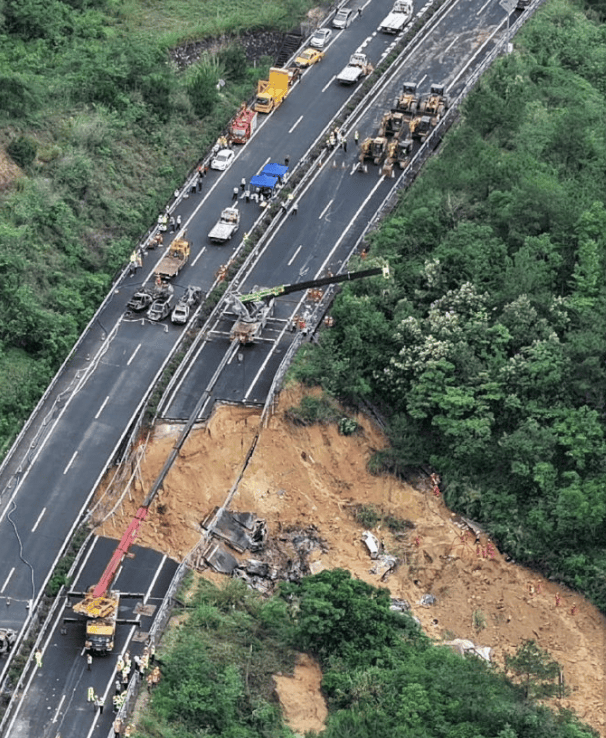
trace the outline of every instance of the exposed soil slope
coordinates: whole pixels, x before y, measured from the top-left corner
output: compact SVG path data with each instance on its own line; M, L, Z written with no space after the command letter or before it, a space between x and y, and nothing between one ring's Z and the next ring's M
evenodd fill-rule
M479 542L429 489L415 489L390 477L372 477L365 468L372 451L385 446L385 439L367 418L358 417L364 431L356 436L342 437L335 426L294 427L284 419L284 410L300 401L300 389L283 391L278 410L262 434L232 505L233 510L254 512L267 520L270 535L275 536L286 527L315 525L328 546L328 551L315 550L311 556L313 570L338 567L349 569L354 575L377 586L388 586L393 596L408 599L426 631L437 641L459 637L493 649L493 659L502 664L505 653L512 653L524 639L534 639L561 664L571 695L550 704L571 709L606 737L604 672L606 620L596 609L580 597L513 563L509 563L482 534ZM200 522L215 505L221 504L240 470L240 465L258 425L257 411L229 406L218 409L204 429L193 432L138 540L179 560L199 541ZM375 504L389 514L412 521L416 528L394 537L388 530L374 530L389 552L397 554L403 563L381 583L381 572L372 573L373 563L361 538L362 528L353 520L352 509L357 504ZM175 438L175 428L161 427L147 448L138 479L117 514L99 529L99 533L116 537L121 533L161 468ZM277 682L280 697L287 710L298 681ZM292 728L306 731L318 717L290 715ZM418 603L425 592L438 598L435 604L427 608ZM300 703L308 699L310 680L301 680Z

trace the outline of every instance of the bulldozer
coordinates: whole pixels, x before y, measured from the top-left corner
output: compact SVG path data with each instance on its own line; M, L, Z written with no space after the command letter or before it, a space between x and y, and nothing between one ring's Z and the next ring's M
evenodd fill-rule
M409 125L412 138L418 140L423 144L435 124L433 119L428 115L422 115L414 118Z
M409 82L405 82L402 89L402 93L395 99L393 108L394 112L400 112L408 116L415 116L418 110L419 100L417 93L417 87L416 83Z
M436 123L444 114L448 107L448 100L445 94L445 86L432 84L429 93L423 97L418 106L418 112L422 114L431 116L437 118Z
M379 137L390 137L399 136L404 129L406 121L405 115L401 112L390 111L384 114L381 123L378 134Z
M362 165L366 159L372 159L374 164L378 164L382 162L386 153L388 143L388 139L383 136L379 136L374 138L368 138L363 141L360 147L359 161Z

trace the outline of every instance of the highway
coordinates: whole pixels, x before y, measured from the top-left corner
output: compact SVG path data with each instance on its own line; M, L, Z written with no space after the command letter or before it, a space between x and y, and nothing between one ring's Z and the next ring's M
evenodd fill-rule
M4 575L0 579L0 627L22 628L55 562L99 481L183 331L167 322L158 325L125 313L125 305L137 286L147 280L161 252L148 253L143 270L134 277L124 276L115 286L100 315L69 365L52 401L69 379L72 388L56 406L33 446L36 430L33 426L0 472L0 553L4 562ZM286 215L241 285L242 290L293 282L340 269L367 224L397 182L383 176L370 164L368 174L354 171L357 154L350 131L358 128L361 138L373 134L403 81L413 79L424 93L433 81L447 84L452 95L463 86L467 74L490 47L506 16L495 0L452 0L429 38L407 56L399 76L363 114L350 122L349 149L332 151L298 197L298 215ZM231 203L233 187L259 172L268 161L283 162L288 155L291 167L306 155L320 134L356 91L333 81L353 51L361 47L376 66L390 52L395 38L375 32L378 24L391 8L391 0L373 0L364 7L363 15L344 31L335 34L323 62L305 73L283 105L264 121L251 142L239 150L235 162L225 173L209 172L201 193L180 200L175 213L181 215L194 249L190 262L177 279L177 294L192 283L208 291L220 266L228 261L240 241L223 246L210 246L206 237L223 207ZM288 329L293 315L302 313L302 294L276 300L276 321L269 325L264 341L249 347L232 346L223 334L229 331L231 320L222 316L203 341L199 353L166 401L164 417L186 418L206 388L210 396L200 415L207 416L217 400L263 403L275 371L295 334ZM45 665L31 683L19 718L10 735L87 736L83 723L93 717L79 690L82 659L77 644L82 642L76 625L66 636L56 635L45 650ZM83 589L95 581L109 558L110 543L95 546L79 584ZM257 204L238 201L242 214L241 235L250 229L261 213ZM127 560L119 587L127 590L129 575L145 586L136 572L145 556L140 552L134 566ZM111 684L112 656L94 672L102 678L95 690ZM52 668L56 669L54 692L42 686ZM58 725L55 733L44 733L50 714ZM156 597L167 575L157 579Z

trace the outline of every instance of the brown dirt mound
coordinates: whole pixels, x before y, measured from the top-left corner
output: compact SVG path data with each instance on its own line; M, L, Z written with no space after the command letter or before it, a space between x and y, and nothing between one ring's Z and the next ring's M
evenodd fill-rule
M372 452L387 445L383 435L366 417L358 416L362 434L345 437L333 426L294 427L284 419L284 410L300 401L301 389L283 391L278 410L264 430L232 504L232 510L251 511L266 519L271 536L290 526L315 526L329 550L315 549L309 558L313 570L342 567L375 586L388 586L393 596L408 600L424 628L436 641L465 638L493 649L493 659L499 664L526 639L533 639L562 665L570 696L549 701L552 706L569 708L606 737L604 676L606 619L592 606L576 594L506 560L483 534L477 544L475 538L429 489L416 489L391 477L373 477L365 469ZM180 560L198 541L200 520L215 506L222 503L236 476L259 421L255 410L226 406L216 411L205 429L194 431L165 483L159 500L142 531L139 541ZM403 562L383 583L361 539L362 527L353 519L353 508L360 504L374 504L388 514L414 522L415 528L394 535L381 524L372 532ZM173 442L175 430L167 427L147 449L139 480L113 520L99 529L100 534L119 536L160 470ZM436 604L425 608L419 601L425 592L436 596ZM291 726L296 730L306 730L293 716Z

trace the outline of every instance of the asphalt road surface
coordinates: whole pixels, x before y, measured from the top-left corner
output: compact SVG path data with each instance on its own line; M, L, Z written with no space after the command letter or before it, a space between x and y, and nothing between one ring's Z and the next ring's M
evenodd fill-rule
M142 593L140 597L121 599L119 618L129 620L137 618L136 607L143 602L150 606L150 616L140 616L140 627L125 624L117 626L114 652L94 659L89 671L83 649L85 630L84 622L63 624L63 617L76 617L64 600L43 650L42 668L34 670L6 733L13 738L85 738L89 736L107 736L114 718L112 707L117 657L128 649L131 656L142 654L145 634L176 570L176 563L154 551L136 546L131 550L134 555L120 571L114 586L118 591ZM85 590L100 577L105 563L116 545L115 541L108 539L95 539L85 557L85 562L73 586L75 590ZM105 697L103 715L87 700L87 692L91 686L96 695Z

